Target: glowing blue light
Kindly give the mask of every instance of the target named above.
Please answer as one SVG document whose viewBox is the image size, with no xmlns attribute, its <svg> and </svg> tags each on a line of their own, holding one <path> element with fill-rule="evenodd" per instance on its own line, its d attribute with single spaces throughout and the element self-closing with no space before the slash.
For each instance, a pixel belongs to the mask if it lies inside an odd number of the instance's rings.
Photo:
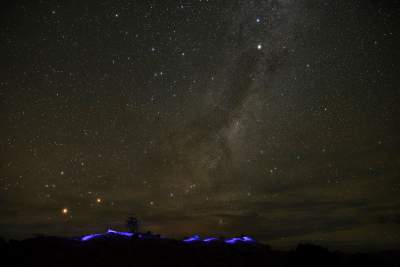
<svg viewBox="0 0 400 267">
<path fill-rule="evenodd" d="M 113 234 L 127 237 L 131 237 L 135 234 L 134 233 L 126 232 L 121 232 L 110 229 L 108 229 L 106 233 L 102 234 L 103 233 L 92 234 L 86 235 L 80 238 L 82 239 L 79 240 L 83 241 L 87 241 L 92 239 L 95 238 L 107 235 L 108 234 Z M 141 237 L 140 234 L 139 237 Z"/>
<path fill-rule="evenodd" d="M 239 241 L 241 241 L 241 239 L 239 238 L 229 238 L 231 239 L 227 239 L 223 242 L 230 244 L 234 244 Z"/>
<path fill-rule="evenodd" d="M 110 234 L 115 234 L 123 236 L 132 237 L 133 235 L 133 233 L 129 232 L 121 232 L 110 229 L 108 229 L 107 233 Z"/>
<path fill-rule="evenodd" d="M 105 235 L 103 234 L 91 234 L 81 237 L 81 241 L 87 241 L 91 239 L 97 237 Z"/>
<path fill-rule="evenodd" d="M 253 238 L 246 236 L 230 238 L 224 240 L 217 238 L 213 237 L 209 237 L 204 239 L 201 239 L 199 235 L 194 235 L 190 237 L 183 240 L 183 242 L 189 243 L 194 242 L 201 242 L 201 241 L 206 243 L 220 240 L 228 244 L 245 243 L 254 243 L 256 242 Z M 108 229 L 106 233 L 99 233 L 86 235 L 81 237 L 80 240 L 83 241 L 88 241 L 94 238 L 100 237 L 108 235 L 117 235 L 127 237 L 131 237 L 135 235 L 137 235 L 140 239 L 143 235 L 129 232 L 123 232 L 117 231 L 110 229 Z"/>
<path fill-rule="evenodd" d="M 253 238 L 245 236 L 243 236 L 242 239 L 243 241 L 248 242 L 256 242 Z"/>
<path fill-rule="evenodd" d="M 245 237 L 233 238 L 227 239 L 223 242 L 230 244 L 234 244 L 238 242 L 254 243 L 256 241 L 250 237 L 244 236 Z"/>
<path fill-rule="evenodd" d="M 183 242 L 190 242 L 201 241 L 201 239 L 199 235 L 195 235 L 193 236 L 183 240 Z"/>
</svg>

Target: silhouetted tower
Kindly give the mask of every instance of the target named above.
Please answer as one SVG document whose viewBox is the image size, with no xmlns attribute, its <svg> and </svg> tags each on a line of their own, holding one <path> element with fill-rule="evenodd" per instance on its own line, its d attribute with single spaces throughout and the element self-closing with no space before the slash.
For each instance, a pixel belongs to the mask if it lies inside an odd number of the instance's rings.
<svg viewBox="0 0 400 267">
<path fill-rule="evenodd" d="M 128 217 L 128 218 L 126 222 L 127 227 L 129 230 L 129 231 L 133 233 L 138 231 L 139 227 L 139 222 L 137 218 L 135 217 L 132 216 Z"/>
</svg>

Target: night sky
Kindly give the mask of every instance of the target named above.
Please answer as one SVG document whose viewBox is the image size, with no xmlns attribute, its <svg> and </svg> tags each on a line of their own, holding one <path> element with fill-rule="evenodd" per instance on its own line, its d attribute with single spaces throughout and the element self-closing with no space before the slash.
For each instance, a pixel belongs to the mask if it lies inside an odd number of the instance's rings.
<svg viewBox="0 0 400 267">
<path fill-rule="evenodd" d="M 26 238 L 36 233 L 71 236 L 106 230 L 108 226 L 123 230 L 126 217 L 131 214 L 142 220 L 142 229 L 177 238 L 193 234 L 230 236 L 244 233 L 276 247 L 290 247 L 303 240 L 333 248 L 382 249 L 400 246 L 400 32 L 398 1 L 299 1 L 292 0 L 248 1 L 108 1 L 5 1 L 0 12 L 0 236 L 8 238 Z"/>
</svg>

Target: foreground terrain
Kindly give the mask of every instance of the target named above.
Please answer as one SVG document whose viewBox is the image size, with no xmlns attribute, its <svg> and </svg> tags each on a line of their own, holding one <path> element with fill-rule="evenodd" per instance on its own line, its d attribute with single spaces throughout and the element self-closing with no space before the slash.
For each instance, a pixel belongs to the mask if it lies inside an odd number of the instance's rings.
<svg viewBox="0 0 400 267">
<path fill-rule="evenodd" d="M 366 254 L 347 254 L 339 252 L 331 252 L 322 247 L 306 244 L 300 244 L 295 251 L 272 251 L 268 246 L 254 242 L 237 242 L 232 244 L 216 240 L 212 242 L 186 242 L 161 238 L 149 238 L 127 237 L 116 235 L 105 235 L 84 241 L 80 238 L 37 237 L 21 241 L 12 240 L 7 242 L 2 241 L 0 245 L 1 256 L 2 266 L 133 266 L 400 266 L 400 251 L 390 251 Z"/>
</svg>

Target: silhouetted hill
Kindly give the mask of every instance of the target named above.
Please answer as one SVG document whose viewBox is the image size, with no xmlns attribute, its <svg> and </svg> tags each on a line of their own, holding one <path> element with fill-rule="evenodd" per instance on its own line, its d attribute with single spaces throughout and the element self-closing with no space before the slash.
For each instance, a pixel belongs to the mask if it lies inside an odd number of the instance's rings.
<svg viewBox="0 0 400 267">
<path fill-rule="evenodd" d="M 247 243 L 241 242 L 233 244 L 222 242 L 184 242 L 176 240 L 160 238 L 139 238 L 114 235 L 104 235 L 84 242 L 78 238 L 46 237 L 42 236 L 20 241 L 11 240 L 7 242 L 0 239 L 1 259 L 1 266 L 93 266 L 209 266 L 384 266 L 400 266 L 400 255 L 399 251 L 365 254 L 349 254 L 338 252 L 331 252 L 322 247 L 308 244 L 300 244 L 295 251 L 274 251 L 265 245 L 257 243 Z"/>
</svg>

